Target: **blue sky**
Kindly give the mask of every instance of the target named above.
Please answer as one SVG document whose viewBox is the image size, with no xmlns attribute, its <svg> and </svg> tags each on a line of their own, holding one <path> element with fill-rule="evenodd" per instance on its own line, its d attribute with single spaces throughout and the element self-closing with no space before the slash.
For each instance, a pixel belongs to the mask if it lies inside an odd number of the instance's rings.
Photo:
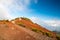
<svg viewBox="0 0 60 40">
<path fill-rule="evenodd" d="M 60 9 L 59 8 L 60 6 L 59 3 L 60 5 L 59 1 L 55 0 L 38 0 L 38 3 L 36 4 L 32 2 L 29 8 L 32 9 L 36 10 L 34 12 L 34 14 L 37 16 L 43 16 L 49 18 L 58 18 L 59 20 L 60 14 Z"/>
<path fill-rule="evenodd" d="M 42 17 L 42 16 L 45 17 L 46 19 L 49 19 L 52 18 L 53 19 L 53 18 L 60 19 L 59 17 L 60 17 L 60 9 L 59 8 L 60 7 L 59 3 L 60 4 L 58 0 L 37 0 L 37 3 L 34 2 L 35 0 L 32 1 L 32 0 L 30 1 L 30 4 L 25 4 L 23 3 L 23 5 L 25 5 L 26 6 L 26 12 L 23 12 L 22 14 L 21 13 L 21 12 L 16 10 L 17 11 L 17 16 L 19 16 L 22 15 L 22 16 L 27 16 L 27 17 L 36 16 L 36 17 Z M 16 15 L 13 14 L 15 17 Z M 18 4 L 19 4 L 19 1 Z M 25 9 L 24 9 L 25 10 Z M 27 12 L 28 11 L 28 12 Z M 24 13 L 25 13 L 25 14 Z M 24 15 L 23 15 L 24 14 Z"/>
<path fill-rule="evenodd" d="M 32 21 L 37 23 L 50 30 L 55 30 L 59 31 L 60 29 L 60 0 L 0 0 L 0 19 L 13 19 L 17 17 L 22 17 L 20 16 L 30 18 Z"/>
</svg>

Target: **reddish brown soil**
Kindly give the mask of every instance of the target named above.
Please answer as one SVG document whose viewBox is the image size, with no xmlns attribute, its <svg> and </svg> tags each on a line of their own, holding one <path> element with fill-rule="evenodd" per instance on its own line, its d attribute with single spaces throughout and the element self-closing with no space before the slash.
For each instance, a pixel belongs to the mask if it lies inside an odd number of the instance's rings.
<svg viewBox="0 0 60 40">
<path fill-rule="evenodd" d="M 44 28 L 41 26 L 37 24 L 35 24 L 27 20 L 21 19 L 22 20 L 16 19 L 15 22 L 16 24 L 20 22 L 21 22 L 28 28 L 38 28 L 36 29 L 40 30 L 44 32 L 48 32 L 51 33 L 53 37 L 56 37 L 56 34 L 50 31 L 45 28 Z"/>
<path fill-rule="evenodd" d="M 24 31 L 25 29 L 24 30 L 18 26 L 10 22 L 0 22 L 0 37 L 3 39 L 0 39 L 1 40 L 36 40 L 36 39 Z"/>
</svg>

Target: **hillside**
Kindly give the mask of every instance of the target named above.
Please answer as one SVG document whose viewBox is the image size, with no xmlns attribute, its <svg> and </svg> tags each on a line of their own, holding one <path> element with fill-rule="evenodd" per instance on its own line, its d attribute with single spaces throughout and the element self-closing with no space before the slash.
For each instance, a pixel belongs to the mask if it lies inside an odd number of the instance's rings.
<svg viewBox="0 0 60 40">
<path fill-rule="evenodd" d="M 56 31 L 52 31 L 56 33 L 56 38 L 59 40 L 60 40 L 60 32 Z"/>
<path fill-rule="evenodd" d="M 0 40 L 58 40 L 56 38 L 56 34 L 48 30 L 37 24 L 32 22 L 30 19 L 21 17 L 22 18 L 17 18 L 13 20 L 9 21 L 10 20 L 0 20 Z"/>
</svg>

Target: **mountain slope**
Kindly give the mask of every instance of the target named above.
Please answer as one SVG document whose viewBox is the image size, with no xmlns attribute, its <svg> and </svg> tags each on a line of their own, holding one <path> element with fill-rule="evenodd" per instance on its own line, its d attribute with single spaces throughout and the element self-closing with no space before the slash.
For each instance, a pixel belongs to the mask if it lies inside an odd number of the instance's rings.
<svg viewBox="0 0 60 40">
<path fill-rule="evenodd" d="M 40 33 L 40 32 L 44 35 L 46 35 L 53 38 L 56 38 L 56 34 L 48 30 L 37 24 L 32 22 L 31 20 L 27 18 L 21 17 L 22 18 L 17 18 L 14 20 L 12 20 L 12 22 L 20 26 L 22 26 L 30 30 Z"/>
<path fill-rule="evenodd" d="M 22 19 L 19 18 L 11 21 L 5 20 L 0 20 L 0 40 L 57 40 L 54 34 L 54 36 L 52 35 L 49 34 L 51 33 L 52 34 L 54 33 L 50 31 L 44 28 L 43 28 L 37 24 L 33 23 L 31 20 L 27 19 L 25 20 L 24 18 Z M 47 32 L 49 33 L 46 33 Z"/>
<path fill-rule="evenodd" d="M 49 33 L 54 37 L 56 37 L 56 34 L 50 31 L 45 28 L 44 28 L 41 26 L 37 24 L 32 22 L 31 20 L 26 20 L 29 18 L 18 18 L 14 20 L 15 23 L 21 26 L 24 25 L 22 26 L 26 26 L 25 27 L 30 29 L 35 28 L 43 32 L 48 32 Z"/>
<path fill-rule="evenodd" d="M 10 22 L 0 22 L 0 38 L 3 38 L 1 39 L 0 40 L 36 40 L 36 39 L 24 31 L 26 29 L 21 28 L 21 27 Z"/>
</svg>

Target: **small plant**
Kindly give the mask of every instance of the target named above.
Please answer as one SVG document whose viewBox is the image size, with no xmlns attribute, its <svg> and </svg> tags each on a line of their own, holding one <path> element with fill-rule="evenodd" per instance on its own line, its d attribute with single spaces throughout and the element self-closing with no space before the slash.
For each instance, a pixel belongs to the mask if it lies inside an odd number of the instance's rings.
<svg viewBox="0 0 60 40">
<path fill-rule="evenodd" d="M 32 31 L 37 32 L 38 30 L 36 28 L 32 28 Z"/>
<path fill-rule="evenodd" d="M 20 17 L 25 20 L 31 20 L 25 17 Z"/>
<path fill-rule="evenodd" d="M 6 20 L 6 22 L 9 22 L 9 20 Z"/>
<path fill-rule="evenodd" d="M 20 18 L 15 18 L 15 20 L 18 19 Z"/>
<path fill-rule="evenodd" d="M 56 36 L 57 40 L 60 40 L 60 34 L 56 34 Z"/>
<path fill-rule="evenodd" d="M 36 32 L 40 33 L 38 32 L 44 33 L 42 31 L 35 28 L 32 28 L 32 31 Z"/>
<path fill-rule="evenodd" d="M 58 36 L 56 36 L 57 40 L 60 40 L 60 37 Z"/>
<path fill-rule="evenodd" d="M 39 30 L 39 32 L 44 33 L 43 31 Z"/>
<path fill-rule="evenodd" d="M 0 20 L 1 22 L 5 21 L 3 22 L 9 22 L 9 20 Z"/>
<path fill-rule="evenodd" d="M 45 33 L 48 37 L 52 37 L 53 36 L 49 33 L 47 32 Z"/>
<path fill-rule="evenodd" d="M 23 27 L 25 27 L 25 25 L 21 22 L 20 22 L 17 24 Z"/>
</svg>

